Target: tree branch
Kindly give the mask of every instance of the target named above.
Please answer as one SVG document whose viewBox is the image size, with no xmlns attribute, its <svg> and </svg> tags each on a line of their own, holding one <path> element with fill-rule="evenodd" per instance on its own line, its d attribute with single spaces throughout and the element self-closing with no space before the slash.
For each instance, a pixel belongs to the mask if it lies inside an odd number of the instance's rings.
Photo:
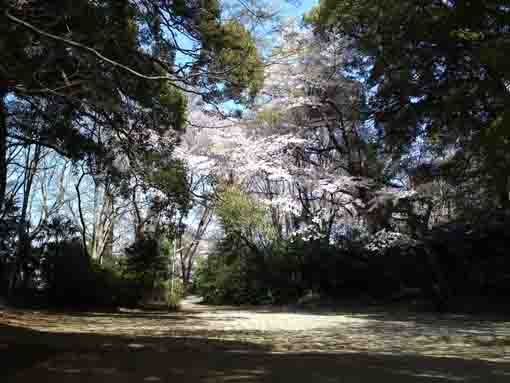
<svg viewBox="0 0 510 383">
<path fill-rule="evenodd" d="M 40 35 L 86 51 L 92 54 L 101 60 L 113 66 L 121 69 L 137 77 L 147 80 L 167 80 L 174 87 L 185 92 L 194 93 L 193 91 L 177 85 L 173 82 L 178 80 L 167 75 L 161 75 L 151 76 L 143 74 L 125 65 L 111 59 L 105 56 L 95 49 L 80 43 L 76 41 L 59 36 L 53 34 L 42 30 L 35 26 L 27 22 L 12 15 L 7 10 L 5 14 L 7 18 L 13 22 L 26 28 Z"/>
</svg>

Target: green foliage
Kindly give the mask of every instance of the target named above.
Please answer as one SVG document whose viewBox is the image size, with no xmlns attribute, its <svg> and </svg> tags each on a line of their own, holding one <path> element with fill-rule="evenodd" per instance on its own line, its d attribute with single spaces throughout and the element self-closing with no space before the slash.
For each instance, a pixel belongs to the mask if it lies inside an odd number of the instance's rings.
<svg viewBox="0 0 510 383">
<path fill-rule="evenodd" d="M 167 201 L 160 201 L 160 208 L 165 207 L 165 202 L 168 204 L 175 204 L 186 210 L 189 206 L 190 202 L 190 198 L 186 176 L 186 169 L 182 161 L 170 161 L 161 154 L 157 153 L 146 153 L 143 165 L 144 166 L 145 180 L 148 184 L 160 191 L 166 196 Z"/>
<path fill-rule="evenodd" d="M 126 254 L 126 259 L 124 265 L 124 273 L 129 279 L 136 280 L 146 292 L 152 291 L 155 287 L 158 281 L 165 279 L 168 273 L 167 266 L 168 262 L 166 256 L 162 253 L 158 240 L 151 238 L 144 238 L 137 241 L 125 250 Z"/>
<path fill-rule="evenodd" d="M 185 292 L 184 285 L 180 279 L 174 279 L 173 282 L 170 280 L 164 282 L 165 302 L 168 308 L 172 310 L 176 310 L 179 309 L 181 300 L 184 298 Z"/>
<path fill-rule="evenodd" d="M 160 115 L 163 121 L 164 125 L 173 127 L 176 131 L 183 131 L 185 126 L 187 106 L 187 99 L 183 92 L 165 82 L 166 83 L 162 83 L 162 88 L 157 98 Z"/>
<path fill-rule="evenodd" d="M 41 265 L 41 273 L 42 291 L 51 304 L 77 307 L 82 306 L 106 306 L 110 307 L 135 305 L 140 299 L 138 286 L 136 281 L 124 278 L 118 270 L 97 265 L 86 256 L 80 241 L 63 241 L 49 244 L 42 248 L 33 250 L 39 254 Z"/>
<path fill-rule="evenodd" d="M 203 16 L 199 25 L 202 37 L 202 45 L 201 58 L 196 64 L 196 68 L 201 65 L 207 65 L 209 70 L 207 75 L 209 83 L 214 84 L 220 80 L 221 86 L 215 88 L 211 96 L 245 103 L 252 101 L 263 86 L 264 78 L 264 66 L 251 33 L 236 19 L 230 19 L 223 22 L 219 21 L 217 4 L 213 4 L 211 9 L 202 9 Z M 227 77 L 220 75 L 226 73 Z"/>
<path fill-rule="evenodd" d="M 273 228 L 268 221 L 266 209 L 236 186 L 229 186 L 222 190 L 216 212 L 226 235 L 216 247 L 215 252 L 199 265 L 194 278 L 195 289 L 209 302 L 238 304 L 245 303 L 259 304 L 264 303 L 282 303 L 296 301 L 306 290 L 321 289 L 326 282 L 321 280 L 321 272 L 328 271 L 330 265 L 327 261 L 334 248 L 321 241 L 309 243 L 298 240 L 292 242 L 278 239 Z"/>
<path fill-rule="evenodd" d="M 219 243 L 214 253 L 201 263 L 197 269 L 194 281 L 196 290 L 208 302 L 220 304 L 224 303 L 235 304 L 264 304 L 296 302 L 307 291 L 315 291 L 333 295 L 341 283 L 334 279 L 340 278 L 338 266 L 338 256 L 342 254 L 336 249 L 326 243 L 318 241 L 310 243 L 298 240 L 293 242 L 283 241 L 274 241 L 264 257 L 252 248 L 240 244 L 233 239 L 227 237 Z"/>
<path fill-rule="evenodd" d="M 3 210 L 3 215 L 0 219 L 0 276 L 2 273 L 2 269 L 7 266 L 8 262 L 12 261 L 12 257 L 15 251 L 17 226 L 19 221 L 18 212 L 18 207 L 12 203 L 8 203 Z M 1 287 L 5 287 L 0 285 L 0 291 L 4 291 Z"/>
<path fill-rule="evenodd" d="M 262 86 L 263 65 L 250 32 L 237 21 L 222 19 L 220 2 L 213 0 L 196 2 L 180 1 L 163 3 L 159 1 L 137 2 L 110 0 L 98 2 L 58 0 L 46 5 L 45 1 L 20 2 L 5 0 L 0 15 L 0 47 L 3 53 L 0 65 L 0 96 L 10 94 L 7 112 L 21 115 L 10 124 L 17 130 L 17 136 L 40 142 L 75 160 L 85 159 L 93 172 L 109 175 L 120 172 L 115 167 L 115 157 L 121 153 L 130 159 L 129 164 L 137 171 L 144 171 L 135 165 L 142 162 L 158 138 L 167 139 L 168 144 L 161 157 L 167 160 L 161 171 L 168 172 L 170 166 L 180 166 L 170 161 L 173 145 L 168 138 L 170 129 L 182 134 L 186 123 L 187 98 L 181 89 L 186 88 L 203 93 L 205 101 L 222 102 L 231 98 L 239 102 L 250 101 Z M 192 41 L 194 49 L 184 49 L 171 42 L 170 34 L 180 42 L 182 36 Z M 190 62 L 177 70 L 176 56 L 178 51 Z M 27 112 L 35 123 L 25 124 Z M 0 180 L 5 177 L 5 172 L 0 172 Z M 195 55 L 195 48 L 202 53 Z M 45 13 L 37 12 L 44 7 Z"/>
<path fill-rule="evenodd" d="M 247 89 L 249 99 L 253 99 L 262 87 L 264 79 L 263 64 L 251 35 L 237 20 L 228 20 L 223 24 L 221 33 L 223 37 L 223 41 L 219 44 L 215 43 L 212 48 L 217 51 L 217 57 L 212 67 L 214 71 L 220 72 L 225 71 L 230 74 L 225 90 L 228 97 L 235 99 L 243 100 L 242 94 L 243 90 Z"/>
<path fill-rule="evenodd" d="M 272 127 L 273 126 L 275 126 L 282 121 L 282 116 L 283 118 L 284 113 L 276 108 L 265 108 L 257 112 L 256 116 L 257 120 L 267 124 Z"/>
<path fill-rule="evenodd" d="M 341 248 L 333 246 L 324 240 L 304 241 L 298 238 L 292 241 L 274 241 L 264 257 L 247 246 L 243 246 L 227 237 L 218 244 L 216 251 L 200 264 L 195 275 L 195 289 L 208 302 L 218 304 L 283 304 L 309 301 L 311 295 L 314 300 L 347 299 L 365 299 L 369 297 L 381 300 L 388 300 L 400 293 L 402 285 L 420 292 L 425 297 L 436 299 L 432 287 L 437 281 L 435 271 L 429 261 L 423 248 L 418 247 L 409 252 L 405 246 L 392 249 L 383 255 L 371 256 L 358 245 L 355 238 L 352 244 L 345 244 Z"/>
<path fill-rule="evenodd" d="M 370 104 L 376 125 L 384 136 L 385 145 L 395 152 L 408 153 L 418 139 L 431 146 L 436 153 L 442 154 L 454 146 L 458 149 L 459 158 L 470 159 L 462 162 L 465 178 L 461 183 L 464 200 L 481 189 L 485 195 L 484 208 L 510 207 L 508 196 L 510 189 L 506 182 L 510 174 L 509 120 L 507 111 L 510 104 L 509 77 L 510 60 L 503 54 L 509 50 L 508 27 L 510 20 L 507 1 L 497 0 L 484 1 L 418 2 L 411 0 L 388 1 L 371 0 L 351 1 L 322 0 L 318 6 L 304 18 L 314 26 L 317 32 L 331 39 L 343 39 L 351 44 L 352 56 L 350 67 L 366 78 L 377 90 Z M 475 209 L 478 200 L 470 206 Z"/>
<path fill-rule="evenodd" d="M 3 13 L 0 17 L 1 31 L 0 45 L 4 51 L 3 62 L 9 69 L 8 73 L 4 72 L 4 67 L 0 65 L 0 83 L 7 79 L 14 82 L 17 86 L 11 89 L 16 96 L 25 96 L 35 89 L 62 89 L 58 92 L 45 94 L 42 90 L 44 114 L 46 121 L 62 121 L 57 130 L 47 129 L 57 135 L 53 143 L 73 155 L 77 149 L 83 151 L 88 137 L 83 132 L 79 135 L 73 124 L 81 115 L 80 104 L 88 105 L 93 111 L 111 113 L 120 111 L 122 102 L 119 90 L 126 96 L 142 102 L 148 93 L 155 91 L 153 86 L 140 86 L 141 81 L 137 81 L 130 77 L 121 76 L 120 72 L 114 68 L 105 66 L 84 51 L 68 47 L 64 44 L 42 36 L 16 24 Z M 127 2 L 118 2 L 108 1 L 100 6 L 88 1 L 69 1 L 61 0 L 45 6 L 45 16 L 39 17 L 27 18 L 33 7 L 44 6 L 31 3 L 22 3 L 8 2 L 5 10 L 16 16 L 34 24 L 46 32 L 59 36 L 63 36 L 108 53 L 109 57 L 121 63 L 144 71 L 148 60 L 141 60 L 140 47 L 137 37 L 138 30 L 134 27 L 135 9 Z M 75 133 L 72 142 L 66 142 L 68 134 Z M 80 135 L 85 141 L 80 144 L 75 144 Z M 66 99 L 69 95 L 76 103 Z"/>
<path fill-rule="evenodd" d="M 270 238 L 273 234 L 273 231 L 267 220 L 267 210 L 258 202 L 247 194 L 238 186 L 234 185 L 224 188 L 219 195 L 219 202 L 216 208 L 216 213 L 219 218 L 224 229 L 227 233 L 235 233 L 246 240 L 253 239 L 256 234 L 262 235 Z"/>
<path fill-rule="evenodd" d="M 248 248 L 230 240 L 225 238 L 218 246 L 214 254 L 209 255 L 207 259 L 196 269 L 194 280 L 196 291 L 203 297 L 206 302 L 217 304 L 223 304 L 228 303 L 233 304 L 266 303 L 267 293 L 254 277 L 257 276 L 250 272 L 249 267 L 254 267 L 247 258 L 251 255 Z"/>
</svg>

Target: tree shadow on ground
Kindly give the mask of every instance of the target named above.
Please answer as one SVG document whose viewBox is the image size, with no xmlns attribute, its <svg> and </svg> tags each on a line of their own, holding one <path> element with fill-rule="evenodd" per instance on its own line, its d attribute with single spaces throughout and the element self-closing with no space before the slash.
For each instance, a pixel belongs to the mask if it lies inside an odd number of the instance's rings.
<svg viewBox="0 0 510 383">
<path fill-rule="evenodd" d="M 63 311 L 54 310 L 45 312 L 49 314 L 64 314 L 69 317 L 78 317 L 76 318 L 85 317 L 110 318 L 125 318 L 136 319 L 159 320 L 173 320 L 177 321 L 192 320 L 198 320 L 202 318 L 189 313 L 186 316 L 179 313 L 166 313 L 161 311 L 147 312 L 146 311 L 128 312 L 117 311 L 111 312 L 106 311 L 104 312 L 95 310 L 95 311 L 80 312 L 78 311 Z"/>
<path fill-rule="evenodd" d="M 510 363 L 497 363 L 449 358 L 403 355 L 389 355 L 362 353 L 271 353 L 268 347 L 252 343 L 188 337 L 135 337 L 88 334 L 67 334 L 36 331 L 12 326 L 0 325 L 0 350 L 2 365 L 0 372 L 1 382 L 17 383 L 38 381 L 45 382 L 150 382 L 237 382 L 241 383 L 260 382 L 352 383 L 357 382 L 412 382 L 435 383 L 458 382 L 507 382 L 510 377 Z"/>
<path fill-rule="evenodd" d="M 214 311 L 220 312 L 241 311 L 247 311 L 264 314 L 292 313 L 303 314 L 309 314 L 321 316 L 352 315 L 369 317 L 373 319 L 380 319 L 392 318 L 399 320 L 414 320 L 422 318 L 444 319 L 453 318 L 460 320 L 471 320 L 475 317 L 481 321 L 491 321 L 489 322 L 501 321 L 510 322 L 510 313 L 502 312 L 485 311 L 475 312 L 463 311 L 439 312 L 414 306 L 410 303 L 404 304 L 387 304 L 383 303 L 379 304 L 347 304 L 339 303 L 335 304 L 314 307 L 305 305 L 257 306 L 246 305 L 234 306 L 215 306 Z M 195 306 L 207 308 L 212 307 L 205 304 L 200 304 Z"/>
<path fill-rule="evenodd" d="M 456 328 L 459 323 L 465 323 L 471 325 L 479 325 L 510 322 L 510 313 L 484 312 L 477 313 L 463 312 L 446 312 L 442 313 L 433 311 L 416 309 L 408 305 L 374 304 L 336 304 L 319 307 L 311 307 L 296 305 L 289 305 L 273 306 L 269 305 L 259 306 L 246 305 L 232 306 L 227 305 L 223 306 L 209 306 L 204 303 L 194 304 L 195 308 L 187 314 L 203 310 L 218 312 L 247 312 L 261 314 L 299 314 L 330 317 L 333 316 L 347 316 L 366 319 L 384 321 L 399 321 L 404 322 L 427 323 L 439 321 L 447 325 L 452 325 Z M 210 307 L 214 307 L 213 311 Z"/>
<path fill-rule="evenodd" d="M 378 354 L 418 355 L 434 357 L 453 357 L 510 363 L 510 323 L 477 316 L 440 315 L 408 312 L 393 312 L 382 308 L 338 311 L 333 315 L 319 315 L 302 311 L 281 311 L 277 308 L 266 310 L 234 309 L 211 306 L 186 305 L 183 312 L 145 312 L 140 310 L 117 313 L 87 312 L 83 313 L 11 310 L 0 312 L 0 323 L 17 327 L 55 333 L 95 334 L 99 336 L 148 337 L 156 339 L 170 338 L 233 341 L 260 345 L 277 352 L 320 352 L 324 353 L 351 352 Z"/>
</svg>

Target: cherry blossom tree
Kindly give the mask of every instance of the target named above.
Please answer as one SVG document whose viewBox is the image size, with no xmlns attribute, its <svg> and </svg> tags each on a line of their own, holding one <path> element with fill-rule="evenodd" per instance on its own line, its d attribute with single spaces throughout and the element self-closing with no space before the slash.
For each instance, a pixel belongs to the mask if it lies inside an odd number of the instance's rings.
<svg viewBox="0 0 510 383">
<path fill-rule="evenodd" d="M 185 149 L 190 167 L 205 173 L 212 179 L 222 179 L 242 186 L 247 193 L 254 196 L 267 207 L 268 217 L 281 237 L 301 236 L 308 239 L 322 236 L 332 240 L 341 223 L 357 223 L 362 221 L 374 232 L 386 226 L 394 207 L 402 200 L 411 196 L 413 192 L 391 181 L 399 167 L 392 159 L 384 157 L 375 144 L 375 132 L 368 118 L 364 116 L 364 84 L 349 77 L 343 69 L 345 50 L 342 44 L 325 46 L 308 32 L 298 30 L 294 23 L 285 28 L 273 53 L 271 66 L 257 108 L 245 112 L 245 118 L 222 120 L 212 114 L 197 110 L 191 117 L 195 126 L 203 126 L 195 134 L 201 144 L 189 145 Z"/>
</svg>

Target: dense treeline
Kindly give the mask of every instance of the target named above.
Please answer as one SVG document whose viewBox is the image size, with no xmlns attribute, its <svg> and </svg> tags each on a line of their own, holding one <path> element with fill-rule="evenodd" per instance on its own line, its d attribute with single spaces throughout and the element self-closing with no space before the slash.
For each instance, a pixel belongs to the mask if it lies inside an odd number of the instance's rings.
<svg viewBox="0 0 510 383">
<path fill-rule="evenodd" d="M 187 123 L 188 96 L 193 95 L 211 107 L 223 102 L 250 103 L 263 82 L 262 62 L 247 24 L 234 6 L 226 13 L 218 1 L 57 1 L 29 1 L 1 0 L 0 6 L 0 218 L 2 251 L 0 257 L 0 293 L 15 301 L 17 296 L 44 295 L 55 303 L 80 304 L 135 302 L 168 279 L 168 254 L 162 255 L 164 239 L 177 240 L 179 223 L 177 217 L 184 217 L 190 209 L 190 185 L 184 161 L 173 154 Z"/>
<path fill-rule="evenodd" d="M 278 18 L 259 1 L 28 1 L 0 0 L 0 163 L 0 292 L 11 299 L 40 300 L 58 304 L 134 305 L 141 302 L 162 301 L 175 305 L 182 290 L 196 291 L 213 303 L 289 303 L 316 297 L 365 301 L 419 301 L 436 310 L 457 309 L 465 299 L 490 301 L 508 293 L 510 265 L 505 256 L 509 247 L 510 171 L 510 141 L 509 6 L 503 1 L 336 1 L 322 0 L 300 20 Z"/>
<path fill-rule="evenodd" d="M 376 239 L 367 237 L 364 241 L 356 237 L 345 238 L 342 246 L 333 246 L 323 240 L 274 243 L 269 255 L 265 257 L 246 246 L 241 245 L 227 237 L 219 243 L 214 253 L 198 267 L 195 281 L 197 290 L 210 303 L 263 304 L 284 304 L 300 302 L 318 304 L 328 304 L 345 300 L 362 304 L 383 303 L 397 304 L 406 303 L 421 309 L 442 311 L 446 310 L 475 311 L 479 309 L 505 309 L 505 298 L 509 292 L 510 263 L 507 258 L 510 234 L 508 230 L 509 215 L 497 217 L 491 216 L 472 226 L 459 221 L 436 228 L 422 241 L 416 241 L 404 236 L 396 237 L 388 232 L 379 232 Z M 372 244 L 377 243 L 378 249 L 367 247 L 367 241 Z"/>
<path fill-rule="evenodd" d="M 228 181 L 237 184 L 245 199 L 244 204 L 228 191 L 219 196 L 219 214 L 225 235 L 214 253 L 201 265 L 197 280 L 198 288 L 210 301 L 244 303 L 292 302 L 306 295 L 386 301 L 428 301 L 426 307 L 440 310 L 466 308 L 466 302 L 496 301 L 508 293 L 510 264 L 504 255 L 509 249 L 508 217 L 510 200 L 510 138 L 507 119 L 510 97 L 508 65 L 503 53 L 508 51 L 510 12 L 503 2 L 434 1 L 430 2 L 401 1 L 394 2 L 372 1 L 323 1 L 304 17 L 312 32 L 289 28 L 282 36 L 276 53 L 288 56 L 272 68 L 263 92 L 269 99 L 245 125 L 249 149 L 235 148 Z M 285 141 L 274 149 L 275 140 Z M 222 209 L 225 203 L 238 206 Z"/>
</svg>

